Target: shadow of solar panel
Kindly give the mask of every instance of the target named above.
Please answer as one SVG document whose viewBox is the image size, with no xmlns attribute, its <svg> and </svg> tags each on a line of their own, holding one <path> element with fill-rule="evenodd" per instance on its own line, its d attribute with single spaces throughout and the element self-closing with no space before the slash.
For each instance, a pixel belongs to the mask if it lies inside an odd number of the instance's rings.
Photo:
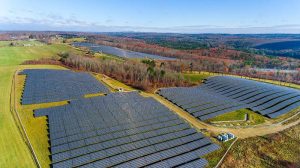
<svg viewBox="0 0 300 168">
<path fill-rule="evenodd" d="M 261 114 L 271 118 L 277 117 L 288 112 L 293 109 L 300 107 L 294 103 L 300 101 L 300 91 L 295 89 L 288 88 L 241 78 L 226 76 L 218 76 L 207 79 L 203 85 L 197 87 L 185 88 L 181 87 L 160 89 L 157 93 L 173 103 L 201 120 L 206 120 L 225 113 L 244 108 L 248 108 Z"/>
<path fill-rule="evenodd" d="M 114 93 L 103 96 L 73 100 L 68 105 L 57 107 L 37 110 L 35 116 L 47 115 L 48 117 L 52 164 L 53 168 L 62 166 L 73 167 L 83 166 L 90 167 L 96 166 L 111 167 L 119 167 L 131 165 L 132 167 L 157 165 L 160 161 L 165 161 L 168 168 L 174 165 L 183 165 L 194 160 L 186 158 L 188 154 L 198 158 L 206 152 L 212 152 L 215 150 L 207 150 L 208 146 L 215 145 L 206 137 L 192 128 L 175 114 L 158 102 L 151 98 L 142 97 L 136 92 L 128 93 Z"/>
<path fill-rule="evenodd" d="M 79 98 L 86 94 L 101 93 L 109 93 L 109 90 L 103 84 L 98 81 L 88 73 L 79 72 L 79 73 L 68 70 L 62 70 L 40 69 L 26 69 L 18 74 L 26 75 L 24 91 L 21 102 L 23 104 L 33 104 L 62 101 Z"/>
</svg>

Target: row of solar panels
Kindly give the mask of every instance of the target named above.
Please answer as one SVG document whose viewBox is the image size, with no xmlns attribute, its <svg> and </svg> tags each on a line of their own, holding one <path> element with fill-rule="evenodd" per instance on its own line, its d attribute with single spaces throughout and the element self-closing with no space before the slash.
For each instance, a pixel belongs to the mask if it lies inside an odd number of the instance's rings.
<svg viewBox="0 0 300 168">
<path fill-rule="evenodd" d="M 173 58 L 156 55 L 144 53 L 131 51 L 118 48 L 114 47 L 97 44 L 84 42 L 76 42 L 72 44 L 76 47 L 87 47 L 94 52 L 101 52 L 108 54 L 113 55 L 124 58 L 136 58 L 145 59 L 164 60 L 176 60 L 176 58 Z"/>
<path fill-rule="evenodd" d="M 26 75 L 25 87 L 23 92 L 22 97 L 21 103 L 24 105 L 29 104 L 34 104 L 52 102 L 62 101 L 66 100 L 75 99 L 87 94 L 100 93 L 108 93 L 109 91 L 106 87 L 89 74 L 87 73 L 79 73 L 68 70 L 62 70 L 40 69 L 26 69 L 19 73 L 22 75 Z"/>
<path fill-rule="evenodd" d="M 234 77 L 224 76 L 210 77 L 203 85 L 197 87 L 183 88 L 172 88 L 160 89 L 158 93 L 159 94 L 201 120 L 205 120 L 216 116 L 222 114 L 244 108 L 249 108 L 263 115 L 274 118 L 284 114 L 300 106 L 300 91 L 295 89 L 287 88 L 250 80 Z"/>
<path fill-rule="evenodd" d="M 175 167 L 203 167 L 207 165 L 207 161 L 199 157 L 219 149 L 218 145 L 212 143 L 210 139 L 205 137 L 165 107 L 153 99 L 140 96 L 136 91 L 129 93 L 115 93 L 102 96 L 84 99 L 72 100 L 68 105 L 44 109 L 35 110 L 35 116 L 48 115 L 49 132 L 52 164 L 53 167 Z"/>
</svg>

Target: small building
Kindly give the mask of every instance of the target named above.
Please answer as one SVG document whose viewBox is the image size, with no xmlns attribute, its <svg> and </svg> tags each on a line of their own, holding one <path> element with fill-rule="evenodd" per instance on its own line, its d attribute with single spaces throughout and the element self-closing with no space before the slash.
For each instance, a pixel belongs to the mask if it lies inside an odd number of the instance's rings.
<svg viewBox="0 0 300 168">
<path fill-rule="evenodd" d="M 221 133 L 223 134 L 219 134 L 217 137 L 218 140 L 224 142 L 228 141 L 235 138 L 235 135 L 231 133 Z"/>
</svg>

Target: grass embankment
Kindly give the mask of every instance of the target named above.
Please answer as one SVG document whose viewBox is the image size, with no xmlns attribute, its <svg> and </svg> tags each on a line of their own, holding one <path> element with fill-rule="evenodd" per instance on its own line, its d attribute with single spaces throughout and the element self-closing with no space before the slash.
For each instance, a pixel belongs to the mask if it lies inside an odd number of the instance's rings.
<svg viewBox="0 0 300 168">
<path fill-rule="evenodd" d="M 271 168 L 276 167 L 280 168 L 293 167 L 300 167 L 300 150 L 299 146 L 300 142 L 300 125 L 295 126 L 281 132 L 268 135 L 238 140 L 226 157 L 221 167 L 231 167 L 235 168 L 244 167 L 269 167 Z"/>
<path fill-rule="evenodd" d="M 254 125 L 264 123 L 266 118 L 261 115 L 254 112 L 248 109 L 240 109 L 238 110 L 221 115 L 220 115 L 208 120 L 206 120 L 206 122 L 218 124 L 223 125 L 239 126 Z M 247 120 L 245 120 L 245 116 L 247 115 Z M 231 121 L 233 122 L 230 122 Z"/>
<path fill-rule="evenodd" d="M 0 134 L 1 132 L 0 141 L 0 168 L 13 167 L 35 167 L 34 162 L 28 149 L 19 131 L 12 114 L 10 111 L 10 95 L 12 83 L 13 76 L 15 72 L 23 61 L 42 58 L 55 56 L 59 52 L 63 51 L 76 52 L 74 49 L 66 45 L 57 44 L 53 45 L 33 46 L 30 47 L 16 46 L 13 47 L 7 46 L 0 47 L 0 94 L 0 105 L 1 109 L 0 116 Z M 27 43 L 24 40 L 23 43 Z"/>
</svg>

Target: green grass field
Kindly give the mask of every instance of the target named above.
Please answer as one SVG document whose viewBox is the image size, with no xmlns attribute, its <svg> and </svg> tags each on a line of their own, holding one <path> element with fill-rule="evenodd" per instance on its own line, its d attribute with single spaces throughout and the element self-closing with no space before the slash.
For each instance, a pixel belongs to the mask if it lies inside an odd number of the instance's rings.
<svg viewBox="0 0 300 168">
<path fill-rule="evenodd" d="M 240 123 L 236 123 L 240 125 L 245 125 L 247 122 L 247 125 L 253 125 L 260 124 L 265 122 L 265 117 L 252 111 L 248 109 L 240 109 L 238 110 L 221 115 L 215 117 L 206 121 L 207 122 L 214 122 L 229 121 L 240 120 L 244 120 L 247 113 L 249 121 L 248 122 L 242 121 Z M 233 124 L 232 122 L 231 124 Z"/>
<path fill-rule="evenodd" d="M 208 73 L 183 73 L 184 78 L 187 80 L 189 80 L 193 83 L 197 84 L 201 83 L 201 81 L 209 77 L 214 76 Z"/>
<path fill-rule="evenodd" d="M 0 94 L 0 105 L 1 109 L 0 116 L 0 134 L 1 132 L 0 141 L 0 168 L 13 167 L 35 167 L 34 162 L 28 149 L 19 132 L 18 128 L 10 111 L 10 94 L 13 76 L 15 72 L 19 67 L 19 64 L 26 60 L 42 58 L 43 57 L 49 57 L 56 56 L 57 53 L 61 51 L 80 52 L 75 50 L 69 46 L 65 45 L 56 44 L 52 45 L 35 46 L 27 47 L 23 47 L 19 46 L 13 47 L 0 47 Z M 1 42 L 2 44 L 5 42 Z"/>
</svg>

